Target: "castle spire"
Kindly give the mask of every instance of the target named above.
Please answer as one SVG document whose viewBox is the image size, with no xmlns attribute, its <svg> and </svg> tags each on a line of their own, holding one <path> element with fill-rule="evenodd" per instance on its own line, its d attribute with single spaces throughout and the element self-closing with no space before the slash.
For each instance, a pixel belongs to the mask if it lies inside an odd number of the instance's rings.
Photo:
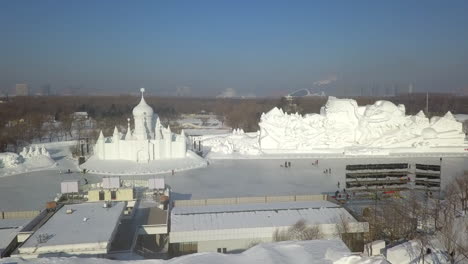
<svg viewBox="0 0 468 264">
<path fill-rule="evenodd" d="M 133 139 L 132 138 L 132 134 L 130 124 L 130 118 L 127 118 L 127 131 L 124 139 L 127 140 Z"/>
</svg>

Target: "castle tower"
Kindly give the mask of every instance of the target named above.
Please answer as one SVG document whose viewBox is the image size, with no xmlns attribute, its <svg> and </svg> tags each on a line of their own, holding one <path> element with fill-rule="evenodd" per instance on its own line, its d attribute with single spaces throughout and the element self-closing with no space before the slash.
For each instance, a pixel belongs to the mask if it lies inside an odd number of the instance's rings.
<svg viewBox="0 0 468 264">
<path fill-rule="evenodd" d="M 105 159 L 105 140 L 101 129 L 97 142 L 96 141 L 97 152 L 97 156 L 101 159 Z"/>
<path fill-rule="evenodd" d="M 114 147 L 114 158 L 119 159 L 120 157 L 120 134 L 116 126 L 115 126 L 113 134 L 113 140 L 112 140 Z"/>
<path fill-rule="evenodd" d="M 145 102 L 144 96 L 145 88 L 140 88 L 141 94 L 141 99 L 139 104 L 133 109 L 133 114 L 135 125 L 133 134 L 133 138 L 140 140 L 145 140 L 153 138 L 153 132 L 150 130 L 153 126 L 154 113 L 152 108 Z"/>
</svg>

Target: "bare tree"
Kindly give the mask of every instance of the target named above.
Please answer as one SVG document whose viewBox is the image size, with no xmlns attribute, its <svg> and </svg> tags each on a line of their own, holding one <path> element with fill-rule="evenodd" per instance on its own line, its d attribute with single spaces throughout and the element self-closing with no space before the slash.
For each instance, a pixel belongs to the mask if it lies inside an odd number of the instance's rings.
<svg viewBox="0 0 468 264">
<path fill-rule="evenodd" d="M 322 238 L 322 234 L 318 226 L 308 226 L 304 220 L 300 220 L 292 226 L 285 230 L 276 229 L 273 235 L 273 240 L 277 242 L 279 241 L 296 240 L 311 240 L 318 239 Z"/>
</svg>

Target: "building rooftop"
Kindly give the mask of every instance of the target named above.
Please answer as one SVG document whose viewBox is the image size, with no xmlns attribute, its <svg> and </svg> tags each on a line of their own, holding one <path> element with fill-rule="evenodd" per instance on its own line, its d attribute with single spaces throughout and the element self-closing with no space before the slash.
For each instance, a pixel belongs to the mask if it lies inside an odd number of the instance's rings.
<svg viewBox="0 0 468 264">
<path fill-rule="evenodd" d="M 22 245 L 19 250 L 20 254 L 24 253 L 29 254 L 35 254 L 49 252 L 59 252 L 107 249 L 107 245 L 111 240 L 119 223 L 120 217 L 126 204 L 122 202 L 113 203 L 110 208 L 104 208 L 102 202 L 97 203 L 89 203 L 65 205 L 60 209 Z M 68 214 L 66 213 L 68 209 L 72 209 L 74 213 Z M 51 249 L 55 247 L 60 247 L 60 249 Z"/>
<path fill-rule="evenodd" d="M 15 238 L 24 225 L 26 225 L 32 219 L 0 219 L 0 256 L 1 256 L 3 252 L 8 246 Z"/>
<path fill-rule="evenodd" d="M 204 206 L 175 207 L 171 213 L 171 232 L 177 232 L 227 229 L 249 228 L 270 227 L 279 227 L 290 226 L 302 219 L 311 225 L 336 223 L 341 215 L 345 216 L 349 222 L 357 222 L 344 208 L 330 202 L 324 201 L 311 201 L 309 202 L 285 202 L 258 204 L 247 204 Z"/>
</svg>

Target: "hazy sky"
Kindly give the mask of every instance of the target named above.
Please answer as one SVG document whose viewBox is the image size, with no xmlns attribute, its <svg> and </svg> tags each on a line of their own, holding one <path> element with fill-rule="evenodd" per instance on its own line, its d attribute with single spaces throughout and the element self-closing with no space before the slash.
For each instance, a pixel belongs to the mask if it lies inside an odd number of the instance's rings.
<svg viewBox="0 0 468 264">
<path fill-rule="evenodd" d="M 162 0 L 142 1 L 87 1 L 1 0 L 0 8 L 0 90 L 12 89 L 15 83 L 26 82 L 33 88 L 49 83 L 53 89 L 81 87 L 85 90 L 97 89 L 114 93 L 138 91 L 138 87 L 144 87 L 153 94 L 168 94 L 217 95 L 223 93 L 264 96 L 304 88 L 324 89 L 331 93 L 359 91 L 360 87 L 389 87 L 395 85 L 404 87 L 413 82 L 418 91 L 453 91 L 468 90 L 468 1 L 307 1 L 237 0 L 191 1 Z M 319 87 L 318 83 L 328 78 L 331 84 Z"/>
</svg>

